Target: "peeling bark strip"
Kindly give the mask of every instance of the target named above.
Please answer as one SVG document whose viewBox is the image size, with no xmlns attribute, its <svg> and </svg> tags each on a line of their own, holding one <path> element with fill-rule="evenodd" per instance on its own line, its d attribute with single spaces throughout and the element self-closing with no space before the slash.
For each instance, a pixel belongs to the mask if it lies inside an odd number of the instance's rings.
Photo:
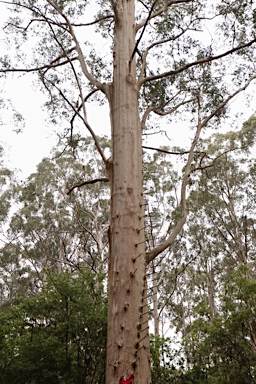
<svg viewBox="0 0 256 384">
<path fill-rule="evenodd" d="M 134 371 L 134 378 L 133 383 L 147 384 L 151 383 L 149 340 L 147 327 L 141 328 L 141 324 L 147 322 L 147 302 L 142 296 L 145 289 L 145 248 L 144 215 L 142 160 L 142 143 L 138 104 L 138 91 L 136 83 L 135 60 L 129 63 L 135 44 L 135 34 L 134 1 L 120 1 L 115 1 L 115 29 L 113 73 L 113 83 L 110 87 L 109 95 L 112 133 L 113 152 L 111 178 L 111 210 L 109 272 L 109 299 L 106 383 L 111 384 L 117 384 L 122 375 L 127 377 Z M 136 369 L 139 360 L 140 369 Z"/>
</svg>

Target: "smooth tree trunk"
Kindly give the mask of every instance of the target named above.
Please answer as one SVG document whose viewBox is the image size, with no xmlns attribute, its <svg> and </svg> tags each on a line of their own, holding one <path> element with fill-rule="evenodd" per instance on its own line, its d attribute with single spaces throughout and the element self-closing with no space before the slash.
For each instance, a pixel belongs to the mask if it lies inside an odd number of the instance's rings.
<svg viewBox="0 0 256 384">
<path fill-rule="evenodd" d="M 110 109 L 112 129 L 112 163 L 110 172 L 111 186 L 111 219 L 109 235 L 110 244 L 109 267 L 109 285 L 108 289 L 109 301 L 106 379 L 106 384 L 118 384 L 121 376 L 128 376 L 134 373 L 133 384 L 151 384 L 147 304 L 146 298 L 147 294 L 145 252 L 144 211 L 142 163 L 142 140 L 138 104 L 138 91 L 136 83 L 135 58 L 131 59 L 135 44 L 135 32 L 134 1 L 116 1 L 115 12 L 116 21 L 115 26 L 113 69 L 113 81 L 110 91 Z"/>
</svg>

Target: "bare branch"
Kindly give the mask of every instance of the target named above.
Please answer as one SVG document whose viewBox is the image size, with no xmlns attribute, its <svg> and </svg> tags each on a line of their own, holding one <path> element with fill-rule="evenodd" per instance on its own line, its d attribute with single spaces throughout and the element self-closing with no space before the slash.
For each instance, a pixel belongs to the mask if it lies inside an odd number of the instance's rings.
<svg viewBox="0 0 256 384">
<path fill-rule="evenodd" d="M 149 7 L 143 2 L 145 1 L 139 0 L 138 0 L 148 11 L 149 9 Z"/>
<path fill-rule="evenodd" d="M 202 154 L 204 154 L 203 155 L 200 161 L 200 166 L 192 168 L 191 169 L 191 174 L 197 171 L 202 171 L 206 169 L 214 167 L 217 160 L 223 156 L 224 156 L 229 153 L 235 151 L 242 151 L 246 149 L 246 147 L 233 147 L 229 149 L 220 154 L 216 157 L 213 159 L 209 158 L 211 157 L 207 155 L 208 159 L 212 160 L 212 162 L 211 164 L 203 165 L 202 166 L 202 161 L 205 156 L 206 158 L 206 153 L 204 152 L 196 152 L 195 150 L 195 153 Z"/>
<path fill-rule="evenodd" d="M 180 219 L 177 223 L 172 232 L 165 241 L 161 244 L 157 246 L 147 253 L 147 263 L 151 262 L 156 256 L 165 250 L 165 249 L 173 244 L 176 238 L 185 224 L 188 213 L 186 198 L 186 189 L 188 181 L 190 174 L 190 169 L 194 154 L 195 147 L 199 139 L 202 128 L 203 127 L 198 123 L 196 133 L 190 148 L 186 165 L 185 164 L 184 174 L 181 187 L 181 199 L 180 204 L 182 215 Z"/>
<path fill-rule="evenodd" d="M 184 155 L 189 153 L 189 151 L 179 151 L 181 152 L 174 151 L 176 152 L 172 151 L 169 151 L 159 148 L 150 147 L 146 146 L 142 146 L 142 148 L 146 149 L 153 150 L 164 153 L 172 155 Z M 200 152 L 196 152 L 195 150 L 195 153 L 202 153 Z"/>
<path fill-rule="evenodd" d="M 52 65 L 53 64 L 60 61 L 60 60 L 65 57 L 69 60 L 68 61 L 72 60 L 67 56 L 73 51 L 77 48 L 75 47 L 73 47 L 66 51 L 62 45 L 61 44 L 61 48 L 63 52 L 63 53 L 53 60 L 52 60 L 50 64 Z M 58 43 L 59 45 L 59 43 L 58 39 L 57 39 L 55 34 L 54 33 L 55 38 Z"/>
<path fill-rule="evenodd" d="M 83 107 L 83 103 L 82 102 L 79 106 L 79 101 L 76 103 L 78 104 L 77 108 L 73 108 L 73 109 L 75 112 L 71 120 L 70 121 L 71 128 L 70 139 L 71 144 L 72 142 L 74 127 L 74 121 L 76 117 L 77 116 L 82 118 L 79 112 Z M 99 91 L 99 89 L 94 89 L 84 98 L 83 102 L 86 103 L 93 94 Z M 84 123 L 84 120 L 83 121 Z"/>
<path fill-rule="evenodd" d="M 45 19 L 38 19 L 34 18 L 36 19 L 31 19 L 28 24 L 24 27 L 17 25 L 14 24 L 10 22 L 11 23 L 7 23 L 3 29 L 5 29 L 10 26 L 17 29 L 18 30 L 22 30 L 24 32 L 28 30 L 31 25 L 35 22 L 45 22 Z"/>
<path fill-rule="evenodd" d="M 151 76 L 147 77 L 143 79 L 139 82 L 139 87 L 141 87 L 144 83 L 155 80 L 174 75 L 181 73 L 190 68 L 199 65 L 212 62 L 213 61 L 220 59 L 236 52 L 245 48 L 249 47 L 255 43 L 256 43 L 256 38 L 245 44 L 241 45 L 240 45 L 225 52 L 221 54 L 214 56 L 209 56 L 203 59 L 198 60 L 187 64 L 183 66 L 176 70 L 173 70 L 165 72 L 164 73 Z"/>
<path fill-rule="evenodd" d="M 78 53 L 78 59 L 80 63 L 83 72 L 86 78 L 95 86 L 99 89 L 105 94 L 107 95 L 107 88 L 88 71 L 87 66 L 85 62 L 83 53 L 80 45 L 77 39 L 72 26 L 67 16 L 63 14 L 62 10 L 58 7 L 56 3 L 51 0 L 47 0 L 47 1 L 59 14 L 64 19 L 67 24 L 69 31 L 69 32 L 73 39 L 75 43 L 76 49 Z"/>
<path fill-rule="evenodd" d="M 154 108 L 155 107 L 151 106 L 147 108 L 144 113 L 141 120 L 141 129 L 143 133 L 146 123 L 146 121 L 149 115 L 154 109 Z"/>
<path fill-rule="evenodd" d="M 171 98 L 164 104 L 160 106 L 160 105 L 155 107 L 153 106 L 148 107 L 145 111 L 142 117 L 141 122 L 141 127 L 142 131 L 143 131 L 145 127 L 146 121 L 150 113 L 153 111 L 155 112 L 156 109 L 163 108 L 169 103 L 175 99 L 181 92 L 182 91 L 178 91 L 178 93 Z"/>
<path fill-rule="evenodd" d="M 109 182 L 109 179 L 107 178 L 98 178 L 96 179 L 85 181 L 78 183 L 74 184 L 68 191 L 68 192 L 65 194 L 70 195 L 75 188 L 79 188 L 85 185 L 93 184 L 99 182 Z"/>
<path fill-rule="evenodd" d="M 72 23 L 70 24 L 74 27 L 86 26 L 90 26 L 98 23 L 104 20 L 111 19 L 115 18 L 114 17 L 114 15 L 105 15 L 107 16 L 103 16 L 91 22 L 87 23 Z"/>
<path fill-rule="evenodd" d="M 71 61 L 74 61 L 78 59 L 77 57 L 73 57 L 75 58 L 70 58 L 67 60 L 63 61 L 60 63 L 55 63 L 39 66 L 41 67 L 27 68 L 4 68 L 0 69 L 0 73 L 17 72 L 22 72 L 26 73 L 35 72 L 43 70 L 48 70 L 52 68 L 56 68 L 65 65 Z"/>
<path fill-rule="evenodd" d="M 65 31 L 67 31 L 66 27 L 66 23 L 59 23 L 49 18 L 44 15 L 42 15 L 42 19 L 36 18 L 31 19 L 28 23 L 27 26 L 24 27 L 10 23 L 6 24 L 6 26 L 2 29 L 6 29 L 8 26 L 12 26 L 12 27 L 17 29 L 18 30 L 27 31 L 31 25 L 35 22 L 46 22 L 49 24 L 54 25 L 60 27 Z M 24 7 L 29 10 L 32 11 L 32 9 L 28 7 Z M 36 8 L 38 13 L 40 14 L 41 13 L 38 8 Z M 21 3 L 20 6 L 22 6 Z M 13 4 L 14 6 L 14 3 Z"/>
</svg>

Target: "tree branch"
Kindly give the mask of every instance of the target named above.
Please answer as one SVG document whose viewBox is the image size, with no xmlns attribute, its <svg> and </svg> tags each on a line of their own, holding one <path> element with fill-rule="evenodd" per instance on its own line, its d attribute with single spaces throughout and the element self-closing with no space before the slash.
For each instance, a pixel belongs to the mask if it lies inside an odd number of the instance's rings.
<svg viewBox="0 0 256 384">
<path fill-rule="evenodd" d="M 53 60 L 52 60 L 50 64 L 52 65 L 53 64 L 60 61 L 62 58 L 66 57 L 69 62 L 71 60 L 68 55 L 73 52 L 76 48 L 77 47 L 73 47 L 69 49 L 66 51 L 62 45 L 61 45 L 57 39 L 55 33 L 54 35 L 57 42 L 60 46 L 63 52 L 63 53 Z"/>
<path fill-rule="evenodd" d="M 138 49 L 139 44 L 142 38 L 145 31 L 147 25 L 151 17 L 151 15 L 155 6 L 158 1 L 159 0 L 155 0 L 152 5 L 149 11 L 148 17 L 147 18 L 145 22 L 141 33 L 139 37 L 136 42 L 135 46 L 130 59 L 129 62 L 129 66 L 131 66 L 131 64 L 136 52 Z"/>
<path fill-rule="evenodd" d="M 100 17 L 100 18 L 88 23 L 71 23 L 72 27 L 89 26 L 96 24 L 99 22 L 104 21 L 102 20 L 113 19 L 114 17 L 114 15 L 108 15 L 104 16 Z"/>
<path fill-rule="evenodd" d="M 209 121 L 221 111 L 228 103 L 232 99 L 238 94 L 245 90 L 249 86 L 252 81 L 256 79 L 256 75 L 254 75 L 240 88 L 231 95 L 222 103 L 218 106 L 215 109 L 210 115 L 201 122 L 198 123 L 196 133 L 190 149 L 187 161 L 184 172 L 181 189 L 181 200 L 180 205 L 182 213 L 182 217 L 177 223 L 172 232 L 163 243 L 157 246 L 147 253 L 146 258 L 147 263 L 151 262 L 158 255 L 173 244 L 176 238 L 182 229 L 186 221 L 188 214 L 187 206 L 186 201 L 186 189 L 188 181 L 191 171 L 191 166 L 193 159 L 195 151 L 195 147 L 199 139 L 202 128 L 206 126 Z"/>
<path fill-rule="evenodd" d="M 83 98 L 82 101 L 82 106 L 80 106 L 80 110 L 82 107 L 84 112 L 84 117 L 82 117 L 80 113 L 78 111 L 66 97 L 60 88 L 55 84 L 51 82 L 50 82 L 58 91 L 63 98 L 73 110 L 75 114 L 72 119 L 76 118 L 74 117 L 76 116 L 80 117 L 83 122 L 90 133 L 94 141 L 96 147 L 107 169 L 108 162 L 101 147 L 97 137 L 93 130 L 89 124 L 86 117 L 85 104 L 85 100 L 86 102 L 87 98 Z M 92 91 L 89 95 L 90 95 L 96 91 Z"/>
<path fill-rule="evenodd" d="M 242 49 L 249 47 L 255 43 L 256 43 L 256 38 L 245 44 L 241 45 L 240 45 L 225 52 L 221 54 L 214 56 L 209 56 L 203 59 L 198 60 L 187 64 L 183 66 L 176 70 L 173 70 L 165 72 L 164 73 L 151 76 L 145 78 L 141 80 L 138 84 L 140 88 L 144 83 L 151 81 L 156 80 L 163 78 L 181 73 L 190 68 L 194 66 L 200 65 L 205 63 L 209 63 L 216 60 L 220 59 L 236 52 Z"/>
<path fill-rule="evenodd" d="M 185 166 L 184 174 L 182 182 L 181 191 L 181 200 L 180 205 L 182 213 L 181 219 L 177 223 L 172 232 L 165 241 L 161 244 L 157 246 L 147 253 L 146 258 L 146 262 L 149 263 L 154 260 L 155 257 L 164 251 L 164 250 L 172 245 L 183 227 L 186 221 L 188 213 L 186 201 L 186 190 L 187 184 L 189 177 L 191 164 L 193 160 L 194 150 L 199 138 L 201 131 L 202 127 L 198 124 L 195 136 L 189 151 L 187 162 Z"/>
<path fill-rule="evenodd" d="M 180 107 L 189 103 L 195 100 L 195 98 L 190 98 L 192 99 L 189 99 L 179 103 L 174 107 L 166 111 L 162 111 L 161 113 L 161 106 L 159 107 L 154 108 L 153 111 L 156 114 L 160 116 L 165 116 L 174 112 Z M 166 105 L 168 104 L 167 102 Z"/>
<path fill-rule="evenodd" d="M 156 46 L 172 41 L 178 38 L 184 34 L 185 32 L 186 31 L 182 31 L 181 33 L 176 36 L 160 40 L 153 43 L 145 49 L 145 52 L 144 52 L 142 57 L 141 58 L 142 62 L 139 76 L 138 77 L 138 83 L 140 84 L 143 80 L 143 74 L 145 73 L 146 67 L 146 62 L 149 51 Z"/>
<path fill-rule="evenodd" d="M 141 122 L 141 127 L 142 131 L 143 131 L 145 127 L 146 121 L 148 117 L 151 112 L 155 112 L 155 110 L 163 108 L 176 98 L 181 92 L 181 89 L 180 91 L 164 104 L 156 106 L 151 106 L 146 109 L 142 117 Z"/>
<path fill-rule="evenodd" d="M 204 151 L 203 155 L 205 155 L 201 158 L 200 163 L 201 165 L 197 167 L 193 168 L 191 168 L 191 174 L 197 171 L 202 171 L 206 169 L 214 167 L 215 164 L 218 159 L 223 156 L 230 152 L 238 150 L 243 150 L 243 148 L 241 147 L 236 147 L 229 149 L 218 155 L 218 156 L 213 159 L 211 164 L 203 165 L 201 163 L 204 156 L 205 158 L 206 154 Z M 197 153 L 201 153 L 203 152 L 199 152 Z M 210 158 L 209 156 L 208 158 Z M 195 152 L 196 154 L 196 151 Z"/>
<path fill-rule="evenodd" d="M 186 100 L 182 101 L 172 108 L 166 111 L 160 111 L 163 109 L 178 96 L 181 92 L 180 90 L 179 92 L 164 104 L 153 107 L 153 106 L 148 107 L 145 111 L 142 117 L 141 123 L 141 127 L 142 131 L 143 131 L 145 127 L 146 121 L 150 113 L 153 112 L 158 115 L 161 116 L 165 116 L 171 114 L 177 110 L 178 110 L 178 108 L 195 100 L 195 98 L 193 98 Z"/>
<path fill-rule="evenodd" d="M 17 25 L 16 25 L 12 23 L 8 23 L 3 29 L 7 28 L 8 26 L 12 26 L 12 27 L 17 29 L 18 30 L 23 30 L 21 31 L 26 32 L 29 28 L 34 22 L 46 22 L 46 20 L 45 18 L 41 19 L 33 18 L 35 19 L 31 19 L 28 24 L 24 27 Z M 55 25 L 59 25 L 59 24 L 51 20 L 51 24 Z M 47 19 L 48 21 L 49 23 L 49 19 Z"/>
<path fill-rule="evenodd" d="M 218 106 L 207 118 L 206 117 L 202 123 L 202 126 L 206 126 L 207 123 L 217 114 L 228 104 L 228 102 L 236 96 L 243 91 L 249 86 L 252 81 L 256 79 L 256 75 L 254 75 L 241 87 L 236 91 L 234 93 L 227 97 L 227 99 Z"/>
<path fill-rule="evenodd" d="M 80 63 L 83 72 L 86 78 L 95 86 L 99 89 L 105 94 L 107 95 L 107 88 L 88 71 L 87 66 L 85 62 L 82 50 L 80 45 L 77 39 L 72 26 L 69 20 L 66 15 L 64 15 L 62 11 L 56 3 L 51 0 L 46 0 L 59 14 L 66 21 L 69 31 L 69 32 L 73 39 L 78 53 L 78 59 Z"/>
<path fill-rule="evenodd" d="M 164 150 L 160 148 L 149 147 L 147 146 L 142 146 L 142 148 L 152 150 L 158 151 L 159 152 L 168 154 L 173 155 L 184 155 L 189 153 L 189 151 L 187 151 L 177 152 Z M 202 152 L 198 152 L 196 153 L 200 153 Z"/>
<path fill-rule="evenodd" d="M 70 195 L 74 189 L 79 188 L 85 185 L 93 184 L 99 182 L 109 182 L 109 179 L 107 178 L 98 178 L 96 179 L 85 181 L 78 183 L 74 184 L 67 192 L 67 193 L 65 194 Z"/>
<path fill-rule="evenodd" d="M 49 26 L 57 43 L 60 47 L 69 62 L 76 81 L 78 87 L 81 100 L 81 104 L 84 116 L 83 121 L 86 127 L 89 131 L 91 135 L 92 136 L 97 149 L 105 165 L 107 166 L 107 161 L 103 151 L 97 138 L 97 137 L 88 122 L 87 117 L 85 104 L 86 98 L 84 98 L 83 93 L 82 87 L 80 83 L 80 80 L 77 74 L 73 64 L 68 57 L 64 48 L 60 41 L 58 39 L 52 26 L 49 23 Z M 65 100 L 72 108 L 76 113 L 77 111 L 76 110 L 63 93 L 55 84 L 51 83 L 54 87 L 56 87 L 62 96 Z M 95 92 L 94 90 L 92 94 Z"/>
<path fill-rule="evenodd" d="M 55 63 L 39 66 L 41 67 L 27 68 L 4 68 L 0 69 L 0 73 L 17 72 L 23 72 L 27 73 L 40 71 L 43 70 L 48 70 L 52 68 L 56 68 L 65 65 L 71 61 L 74 61 L 78 59 L 78 57 L 73 57 L 75 58 L 70 58 L 67 60 L 63 61 L 60 63 Z"/>
<path fill-rule="evenodd" d="M 158 318 L 160 318 L 161 314 L 162 313 L 164 309 L 167 305 L 177 288 L 178 282 L 179 277 L 184 273 L 186 269 L 197 257 L 198 256 L 195 256 L 191 258 L 179 271 L 175 272 L 175 279 L 173 288 L 170 294 L 169 294 L 164 302 L 164 304 L 162 305 L 160 310 L 158 314 Z"/>
<path fill-rule="evenodd" d="M 76 109 L 74 107 L 73 109 L 75 112 L 73 116 L 70 121 L 71 128 L 70 139 L 70 143 L 72 144 L 73 133 L 74 129 L 74 121 L 76 117 L 77 116 L 81 118 L 83 117 L 79 114 L 79 111 L 83 108 L 83 104 L 84 103 L 86 103 L 93 94 L 99 91 L 99 89 L 93 89 L 84 99 L 83 101 L 84 102 L 79 105 L 79 100 L 77 103 L 78 105 Z M 83 122 L 85 121 L 82 118 Z"/>
</svg>

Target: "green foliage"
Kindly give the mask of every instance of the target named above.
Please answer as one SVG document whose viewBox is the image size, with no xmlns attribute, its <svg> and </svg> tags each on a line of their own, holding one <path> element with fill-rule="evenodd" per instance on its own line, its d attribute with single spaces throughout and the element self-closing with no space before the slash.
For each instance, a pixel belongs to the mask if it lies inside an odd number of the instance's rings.
<svg viewBox="0 0 256 384">
<path fill-rule="evenodd" d="M 2 300 L 11 302 L 18 295 L 35 293 L 42 285 L 44 278 L 43 268 L 53 271 L 61 271 L 64 267 L 70 270 L 77 268 L 90 268 L 101 273 L 106 269 L 105 258 L 107 254 L 107 232 L 109 216 L 109 195 L 108 184 L 91 184 L 75 189 L 68 197 L 67 192 L 76 184 L 82 183 L 83 181 L 106 176 L 103 170 L 97 155 L 93 156 L 94 147 L 90 138 L 82 139 L 74 136 L 75 147 L 71 150 L 61 154 L 62 148 L 56 147 L 53 152 L 53 159 L 43 159 L 34 173 L 21 183 L 17 182 L 7 189 L 0 202 L 0 209 L 2 201 L 6 211 L 12 201 L 16 208 L 9 217 L 9 226 L 6 238 L 6 245 L 3 249 L 3 256 L 0 260 L 1 275 L 4 282 L 2 289 Z M 106 149 L 109 147 L 109 142 L 103 137 L 102 142 Z M 3 200 L 8 192 L 9 200 Z"/>
<path fill-rule="evenodd" d="M 0 382 L 13 384 L 32 383 L 38 384 L 43 383 L 100 383 L 104 382 L 107 305 L 102 285 L 99 284 L 99 278 L 89 271 L 80 271 L 76 276 L 68 272 L 60 274 L 50 274 L 41 292 L 30 298 L 17 298 L 14 306 L 7 311 L 1 310 L 0 314 L 1 318 L 0 334 L 1 338 L 0 369 Z"/>
<path fill-rule="evenodd" d="M 215 134 L 200 143 L 198 154 L 195 157 L 195 167 L 200 173 L 192 173 L 189 200 L 190 215 L 183 236 L 183 242 L 178 244 L 172 251 L 172 260 L 181 253 L 181 259 L 186 261 L 187 254 L 191 254 L 191 261 L 183 270 L 183 274 L 177 277 L 180 269 L 176 268 L 176 280 L 171 266 L 166 265 L 164 288 L 167 294 L 173 290 L 172 301 L 167 303 L 169 321 L 180 335 L 180 355 L 184 357 L 184 364 L 178 371 L 174 383 L 202 383 L 213 384 L 217 383 L 238 384 L 255 382 L 256 353 L 255 344 L 256 336 L 255 313 L 256 291 L 255 280 L 256 276 L 255 261 L 255 190 L 254 186 L 255 166 L 252 156 L 255 140 L 254 117 L 251 117 L 239 131 L 234 131 L 223 134 Z"/>
<path fill-rule="evenodd" d="M 193 322 L 191 331 L 186 338 L 186 342 L 189 347 L 190 361 L 193 367 L 185 374 L 181 382 L 188 383 L 208 383 L 213 384 L 218 382 L 233 383 L 238 384 L 247 383 L 251 384 L 255 382 L 255 368 L 256 364 L 255 345 L 252 338 L 256 331 L 254 314 L 256 309 L 255 304 L 255 298 L 256 292 L 255 285 L 255 281 L 249 281 L 240 271 L 230 273 L 223 301 L 222 311 L 213 321 L 199 320 Z"/>
<path fill-rule="evenodd" d="M 178 375 L 178 371 L 176 368 L 177 363 L 176 352 L 172 348 L 170 339 L 166 339 L 152 335 L 151 334 L 150 343 L 150 348 L 152 363 L 152 384 L 169 383 L 175 383 L 175 379 Z"/>
<path fill-rule="evenodd" d="M 170 156 L 163 152 L 145 152 L 143 158 L 144 189 L 145 193 L 145 200 L 146 204 L 145 209 L 147 215 L 146 220 L 146 228 L 148 243 L 148 247 L 153 246 L 156 242 L 161 241 L 161 232 L 164 222 L 172 220 L 170 226 L 176 223 L 175 213 L 173 213 L 175 205 L 174 191 L 178 182 L 178 177 L 177 172 L 174 171 L 172 163 L 169 158 Z M 168 152 L 169 148 L 167 147 L 163 147 L 160 149 Z"/>
<path fill-rule="evenodd" d="M 11 204 L 11 197 L 9 189 L 13 179 L 13 172 L 12 172 L 7 168 L 6 168 L 4 160 L 4 151 L 2 146 L 0 144 L 0 224 L 4 224 L 2 223 L 6 220 Z"/>
</svg>

